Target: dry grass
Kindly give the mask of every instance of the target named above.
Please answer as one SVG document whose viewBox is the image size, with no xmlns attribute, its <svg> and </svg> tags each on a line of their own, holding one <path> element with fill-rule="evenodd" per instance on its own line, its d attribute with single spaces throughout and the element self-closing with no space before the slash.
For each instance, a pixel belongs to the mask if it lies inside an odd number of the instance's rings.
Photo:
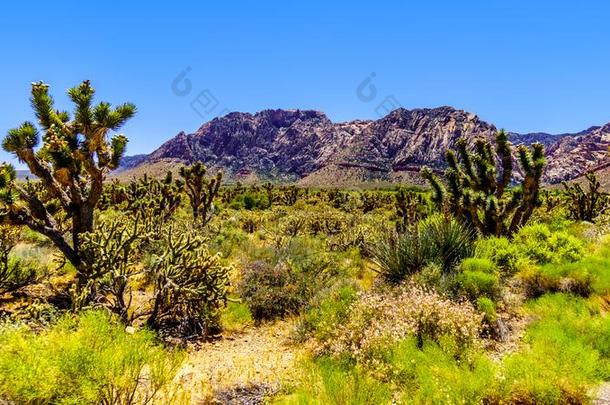
<svg viewBox="0 0 610 405">
<path fill-rule="evenodd" d="M 190 396 L 192 403 L 200 403 L 210 401 L 218 392 L 236 389 L 240 387 L 256 386 L 279 387 L 280 383 L 290 378 L 294 371 L 295 361 L 302 350 L 290 344 L 289 337 L 294 328 L 294 321 L 279 321 L 275 323 L 247 329 L 244 333 L 228 335 L 219 340 L 204 344 L 190 353 L 176 377 L 176 384 L 181 386 Z"/>
</svg>

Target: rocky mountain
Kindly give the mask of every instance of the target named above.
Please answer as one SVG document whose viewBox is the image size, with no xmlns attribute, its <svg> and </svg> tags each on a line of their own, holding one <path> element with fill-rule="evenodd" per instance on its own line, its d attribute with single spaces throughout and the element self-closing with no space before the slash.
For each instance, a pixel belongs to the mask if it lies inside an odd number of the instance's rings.
<svg viewBox="0 0 610 405">
<path fill-rule="evenodd" d="M 543 132 L 528 133 L 522 134 L 513 132 L 509 133 L 510 138 L 511 142 L 517 145 L 520 144 L 530 145 L 536 142 L 542 143 L 543 145 L 548 146 L 557 142 L 566 137 L 575 137 L 585 135 L 590 133 L 599 128 L 598 126 L 594 126 L 585 130 L 575 133 L 551 134 Z"/>
<path fill-rule="evenodd" d="M 122 164 L 125 175 L 146 171 L 158 173 L 172 167 L 201 160 L 212 169 L 223 170 L 228 178 L 262 180 L 269 179 L 299 181 L 304 184 L 332 184 L 356 181 L 395 181 L 407 179 L 417 181 L 419 170 L 425 165 L 439 170 L 444 167 L 443 157 L 446 150 L 452 148 L 457 138 L 464 137 L 473 141 L 479 137 L 493 140 L 497 128 L 471 113 L 445 106 L 437 108 L 408 110 L 398 109 L 378 120 L 362 120 L 334 123 L 322 112 L 299 110 L 265 110 L 254 114 L 234 112 L 207 122 L 192 134 L 181 132 L 150 154 L 126 158 Z M 555 182 L 576 177 L 586 170 L 604 163 L 610 139 L 610 124 L 603 127 L 593 127 L 576 134 L 553 135 L 544 133 L 517 134 L 511 132 L 510 139 L 514 144 L 540 142 L 545 144 L 549 162 L 545 177 L 548 182 Z"/>
<path fill-rule="evenodd" d="M 134 167 L 157 164 L 161 162 L 174 163 L 178 162 L 191 163 L 200 159 L 210 167 L 224 170 L 230 177 L 252 175 L 259 179 L 270 178 L 305 181 L 309 176 L 338 177 L 347 172 L 359 171 L 365 177 L 389 180 L 402 172 L 418 172 L 423 164 L 439 169 L 443 167 L 443 154 L 459 137 L 466 136 L 473 139 L 479 136 L 492 139 L 497 128 L 479 119 L 476 115 L 448 107 L 441 107 L 432 109 L 396 110 L 379 120 L 359 120 L 334 124 L 324 113 L 317 111 L 287 110 L 267 110 L 254 114 L 235 112 L 208 122 L 191 135 L 181 132 L 152 153 L 139 161 Z"/>
</svg>

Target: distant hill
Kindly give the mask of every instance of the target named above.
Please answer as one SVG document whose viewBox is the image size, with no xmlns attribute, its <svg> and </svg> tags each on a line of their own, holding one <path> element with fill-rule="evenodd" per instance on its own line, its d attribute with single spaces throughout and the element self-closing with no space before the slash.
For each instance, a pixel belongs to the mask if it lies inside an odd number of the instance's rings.
<svg viewBox="0 0 610 405">
<path fill-rule="evenodd" d="M 334 124 L 323 112 L 295 110 L 267 110 L 254 114 L 234 112 L 206 123 L 191 135 L 181 132 L 144 158 L 121 174 L 127 176 L 162 167 L 167 168 L 200 160 L 213 169 L 223 170 L 229 178 L 237 179 L 298 181 L 305 184 L 350 183 L 356 174 L 358 182 L 373 181 L 396 181 L 406 177 L 416 177 L 423 164 L 438 169 L 444 168 L 443 154 L 462 135 L 473 140 L 477 137 L 493 139 L 496 127 L 479 119 L 476 115 L 449 107 L 431 109 L 395 110 L 380 120 L 358 120 Z"/>
<path fill-rule="evenodd" d="M 495 126 L 480 119 L 475 114 L 445 106 L 436 108 L 406 110 L 401 108 L 378 120 L 356 120 L 334 124 L 323 112 L 306 110 L 265 110 L 255 114 L 234 112 L 207 122 L 192 134 L 181 132 L 167 141 L 151 154 L 128 157 L 123 160 L 119 175 L 123 177 L 136 176 L 146 172 L 157 175 L 181 165 L 200 160 L 213 170 L 223 170 L 228 179 L 247 181 L 275 180 L 292 181 L 314 185 L 377 182 L 419 181 L 419 171 L 423 165 L 439 170 L 444 168 L 444 154 L 461 136 L 473 141 L 479 137 L 493 139 L 497 130 Z M 544 143 L 549 163 L 544 176 L 545 182 L 554 183 L 581 176 L 585 171 L 607 164 L 607 126 L 596 126 L 577 133 L 554 134 L 542 133 L 510 133 L 511 143 L 530 145 L 535 142 Z"/>
</svg>

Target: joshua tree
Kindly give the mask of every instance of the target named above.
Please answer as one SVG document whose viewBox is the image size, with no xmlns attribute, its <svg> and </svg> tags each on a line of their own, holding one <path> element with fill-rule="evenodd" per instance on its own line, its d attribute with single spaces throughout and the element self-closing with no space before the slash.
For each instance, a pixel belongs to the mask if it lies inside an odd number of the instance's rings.
<svg viewBox="0 0 610 405">
<path fill-rule="evenodd" d="M 81 250 L 82 234 L 94 230 L 94 210 L 102 194 L 104 178 L 107 172 L 117 167 L 126 147 L 127 139 L 124 135 L 115 135 L 108 139 L 108 133 L 117 130 L 136 113 L 136 107 L 128 102 L 113 108 L 107 102 L 91 105 L 95 91 L 88 80 L 68 90 L 68 96 L 75 105 L 73 118 L 65 111 L 56 110 L 47 84 L 40 82 L 32 84 L 31 103 L 38 122 L 38 128 L 33 122 L 25 122 L 17 128 L 9 130 L 1 146 L 27 165 L 31 173 L 39 179 L 39 186 L 33 188 L 30 181 L 24 185 L 16 181 L 14 168 L 5 163 L 0 169 L 0 223 L 26 226 L 48 237 L 79 272 L 79 284 L 86 282 L 90 269 Z M 69 235 L 65 235 L 62 223 L 67 223 Z M 42 133 L 42 145 L 36 150 L 39 145 L 39 129 Z"/>
<path fill-rule="evenodd" d="M 206 178 L 207 169 L 202 162 L 198 162 L 190 166 L 185 166 L 180 169 L 179 173 L 182 178 L 184 190 L 188 197 L 192 209 L 193 219 L 198 223 L 204 225 L 208 223 L 211 217 L 214 199 L 218 194 L 222 178 L 222 173 L 218 172 L 216 176 L 212 178 Z"/>
<path fill-rule="evenodd" d="M 600 190 L 601 185 L 594 172 L 588 172 L 585 176 L 588 183 L 588 190 L 585 192 L 579 183 L 570 184 L 563 182 L 564 189 L 569 201 L 568 206 L 570 213 L 572 219 L 594 222 L 596 218 L 610 207 L 610 199 L 608 194 Z"/>
<path fill-rule="evenodd" d="M 476 140 L 473 152 L 469 151 L 466 140 L 462 138 L 456 143 L 457 151 L 449 150 L 446 154 L 446 160 L 449 167 L 445 172 L 445 178 L 448 188 L 448 194 L 444 186 L 428 167 L 422 170 L 422 174 L 430 183 L 434 192 L 434 201 L 440 205 L 444 205 L 460 220 L 474 229 L 478 229 L 483 235 L 511 235 L 529 220 L 535 207 L 540 204 L 539 196 L 541 175 L 545 164 L 543 146 L 538 143 L 532 144 L 532 150 L 521 144 L 517 149 L 517 157 L 520 164 L 523 178 L 519 187 L 515 187 L 508 191 L 513 176 L 513 162 L 512 147 L 504 130 L 497 133 L 495 151 L 500 164 L 497 169 L 497 160 L 489 141 L 481 139 Z"/>
</svg>

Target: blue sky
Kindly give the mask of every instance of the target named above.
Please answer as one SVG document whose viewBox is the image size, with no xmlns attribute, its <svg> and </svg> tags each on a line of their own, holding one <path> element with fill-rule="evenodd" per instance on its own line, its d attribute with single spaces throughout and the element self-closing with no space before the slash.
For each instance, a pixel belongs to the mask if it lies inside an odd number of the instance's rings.
<svg viewBox="0 0 610 405">
<path fill-rule="evenodd" d="M 42 80 L 50 84 L 59 106 L 69 109 L 64 90 L 84 79 L 91 79 L 98 92 L 98 99 L 115 103 L 132 100 L 140 112 L 123 130 L 130 139 L 128 154 L 149 152 L 181 130 L 192 131 L 217 114 L 231 110 L 254 112 L 266 108 L 295 108 L 324 110 L 334 121 L 377 117 L 380 104 L 387 107 L 397 102 L 406 108 L 449 105 L 477 113 L 482 118 L 510 131 L 573 132 L 610 121 L 610 3 L 602 1 L 434 1 L 392 1 L 224 2 L 220 1 L 124 2 L 105 1 L 5 2 L 0 6 L 0 112 L 0 133 L 33 117 L 28 102 L 29 82 Z M 357 91 L 359 85 L 374 72 L 375 94 Z M 185 81 L 176 78 L 183 71 L 190 82 L 190 92 Z M 0 151 L 0 161 L 10 157 Z"/>
</svg>

